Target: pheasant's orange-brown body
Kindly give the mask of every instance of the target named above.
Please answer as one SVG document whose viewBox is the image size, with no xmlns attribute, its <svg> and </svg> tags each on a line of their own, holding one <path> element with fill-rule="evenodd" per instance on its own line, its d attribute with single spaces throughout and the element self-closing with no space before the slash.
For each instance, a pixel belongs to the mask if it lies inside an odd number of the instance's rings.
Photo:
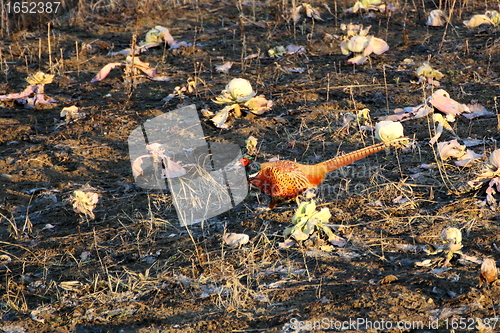
<svg viewBox="0 0 500 333">
<path fill-rule="evenodd" d="M 291 161 L 283 160 L 262 163 L 260 170 L 255 176 L 250 178 L 251 183 L 265 193 L 271 196 L 271 202 L 268 208 L 272 209 L 281 201 L 295 198 L 304 192 L 309 189 L 318 187 L 324 180 L 328 172 L 330 172 L 364 158 L 402 141 L 401 139 L 391 141 L 382 143 L 363 148 L 353 152 L 313 165 L 306 165 Z"/>
</svg>

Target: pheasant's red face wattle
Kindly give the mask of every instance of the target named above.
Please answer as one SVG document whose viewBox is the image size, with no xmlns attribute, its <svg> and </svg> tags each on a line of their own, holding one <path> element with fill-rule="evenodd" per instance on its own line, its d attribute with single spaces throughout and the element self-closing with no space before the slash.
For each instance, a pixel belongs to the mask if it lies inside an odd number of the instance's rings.
<svg viewBox="0 0 500 333">
<path fill-rule="evenodd" d="M 246 167 L 247 166 L 249 165 L 250 161 L 248 158 L 242 158 L 239 160 L 240 164 L 241 164 Z"/>
</svg>

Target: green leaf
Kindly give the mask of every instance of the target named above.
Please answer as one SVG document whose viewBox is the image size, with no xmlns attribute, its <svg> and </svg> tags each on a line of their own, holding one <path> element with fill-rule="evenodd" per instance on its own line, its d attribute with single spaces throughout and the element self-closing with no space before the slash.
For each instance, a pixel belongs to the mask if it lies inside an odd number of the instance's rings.
<svg viewBox="0 0 500 333">
<path fill-rule="evenodd" d="M 329 240 L 333 238 L 335 238 L 335 236 L 333 232 L 330 227 L 326 226 L 321 226 L 321 228 L 325 233 L 327 236 Z"/>
<path fill-rule="evenodd" d="M 304 232 L 305 233 L 309 235 L 313 233 L 316 225 L 319 220 L 315 219 L 309 219 L 305 225 L 303 230 Z"/>
<path fill-rule="evenodd" d="M 319 211 L 316 211 L 316 205 L 314 199 L 309 201 L 300 203 L 292 219 L 293 227 L 286 228 L 284 231 L 285 236 L 291 235 L 295 239 L 298 241 L 308 239 L 310 235 L 314 232 L 316 228 L 324 230 L 329 238 L 333 237 L 334 235 L 330 228 L 322 225 L 327 222 L 331 216 L 331 214 L 328 208 L 323 208 Z"/>
<path fill-rule="evenodd" d="M 294 229 L 300 229 L 304 228 L 304 227 L 308 221 L 308 218 L 304 216 L 305 217 L 301 217 L 301 218 L 296 224 L 294 227 Z"/>
<path fill-rule="evenodd" d="M 314 201 L 315 200 L 310 200 L 310 202 L 306 205 L 305 210 L 305 215 L 310 216 L 308 215 L 312 215 L 316 209 L 316 205 Z"/>
<path fill-rule="evenodd" d="M 322 208 L 319 212 L 317 212 L 310 217 L 310 219 L 317 219 L 324 223 L 328 222 L 328 221 L 331 216 L 331 214 L 328 208 L 324 207 L 326 208 Z"/>
<path fill-rule="evenodd" d="M 309 204 L 309 202 L 302 202 L 299 206 L 294 215 L 292 218 L 292 222 L 293 224 L 297 224 L 297 221 L 301 219 L 305 214 L 306 210 L 306 208 Z"/>
</svg>

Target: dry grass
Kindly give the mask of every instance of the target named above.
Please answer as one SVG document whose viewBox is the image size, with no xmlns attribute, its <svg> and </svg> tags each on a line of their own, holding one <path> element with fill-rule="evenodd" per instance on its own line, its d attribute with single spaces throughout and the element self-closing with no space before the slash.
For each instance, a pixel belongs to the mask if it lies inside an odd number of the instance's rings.
<svg viewBox="0 0 500 333">
<path fill-rule="evenodd" d="M 21 10 L 18 8 L 14 9 L 13 5 L 15 1 L 1 1 L 0 6 L 1 16 L 0 37 L 4 38 L 20 31 L 34 31 L 40 29 L 44 30 L 49 22 L 54 26 L 76 26 L 84 24 L 93 20 L 98 20 L 110 15 L 123 14 L 134 16 L 133 13 L 139 16 L 146 16 L 153 12 L 159 12 L 175 10 L 180 7 L 188 5 L 198 5 L 198 1 L 166 1 L 150 0 L 137 2 L 125 1 L 104 1 L 60 0 L 57 13 L 47 13 L 45 9 L 40 13 L 41 9 L 36 8 L 37 12 L 36 14 L 13 12 Z M 41 1 L 27 0 L 28 9 L 32 10 L 35 8 L 32 2 L 37 4 Z M 57 3 L 53 1 L 42 0 L 43 3 Z"/>
</svg>

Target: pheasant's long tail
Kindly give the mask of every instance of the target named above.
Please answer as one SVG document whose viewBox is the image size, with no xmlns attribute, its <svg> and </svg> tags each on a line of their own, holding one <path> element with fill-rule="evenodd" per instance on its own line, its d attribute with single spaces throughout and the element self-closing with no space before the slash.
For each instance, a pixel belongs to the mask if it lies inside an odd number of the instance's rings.
<svg viewBox="0 0 500 333">
<path fill-rule="evenodd" d="M 330 172 L 364 158 L 370 155 L 378 152 L 386 148 L 391 146 L 395 146 L 401 144 L 405 141 L 407 142 L 409 140 L 406 138 L 401 138 L 390 141 L 377 144 L 357 150 L 353 152 L 340 156 L 334 158 L 318 164 L 318 166 L 322 166 L 326 167 L 328 173 Z"/>
</svg>

